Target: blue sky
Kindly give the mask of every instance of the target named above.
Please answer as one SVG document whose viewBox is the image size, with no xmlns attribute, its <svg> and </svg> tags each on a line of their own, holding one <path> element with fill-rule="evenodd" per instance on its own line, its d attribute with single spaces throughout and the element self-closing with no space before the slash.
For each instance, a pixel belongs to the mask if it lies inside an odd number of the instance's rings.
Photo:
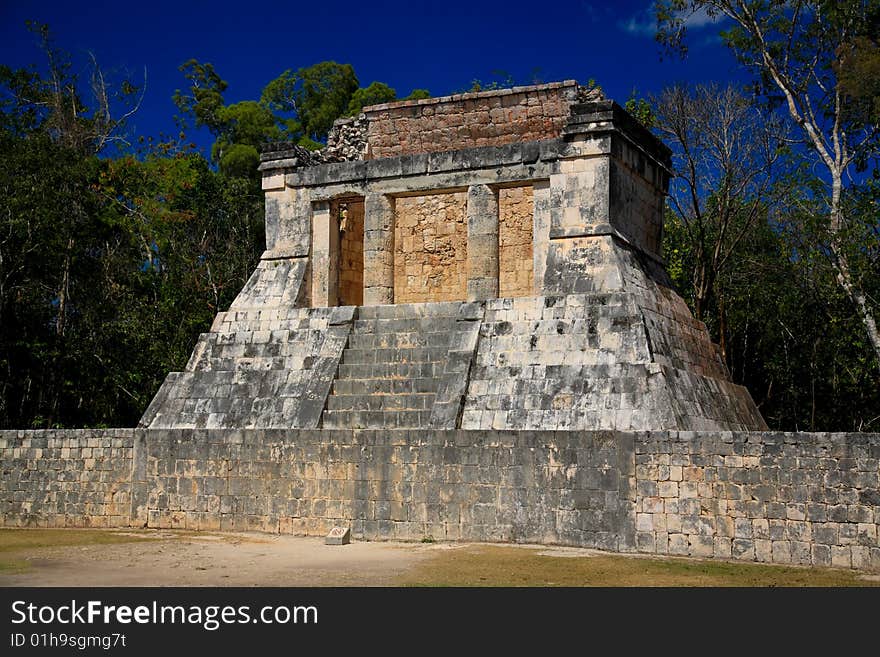
<svg viewBox="0 0 880 657">
<path fill-rule="evenodd" d="M 128 129 L 138 136 L 174 133 L 172 93 L 186 84 L 177 67 L 189 58 L 212 63 L 228 83 L 227 102 L 258 98 L 263 86 L 288 68 L 295 69 L 329 59 L 352 64 L 363 87 L 376 79 L 391 85 L 402 97 L 418 86 L 437 96 L 463 90 L 474 79 L 490 80 L 494 71 L 504 70 L 519 83 L 530 83 L 536 72 L 542 81 L 595 78 L 609 96 L 623 103 L 635 87 L 640 93 L 655 92 L 670 82 L 746 79 L 717 37 L 719 27 L 699 16 L 693 23 L 690 57 L 685 61 L 659 57 L 647 0 L 602 3 L 597 1 L 542 2 L 461 0 L 395 2 L 376 0 L 369 2 L 196 2 L 159 0 L 109 3 L 0 0 L 0 62 L 15 67 L 44 62 L 33 35 L 23 27 L 26 19 L 49 23 L 58 45 L 72 54 L 84 74 L 89 50 L 112 79 L 120 80 L 127 71 L 138 81 L 147 68 L 147 90 L 142 106 Z M 209 136 L 194 134 L 198 144 L 209 145 Z"/>
</svg>

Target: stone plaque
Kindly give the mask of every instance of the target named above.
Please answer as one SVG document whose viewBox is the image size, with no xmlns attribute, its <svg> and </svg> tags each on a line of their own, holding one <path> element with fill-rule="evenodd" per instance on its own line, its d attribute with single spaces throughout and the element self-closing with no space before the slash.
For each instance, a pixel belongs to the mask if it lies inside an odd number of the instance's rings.
<svg viewBox="0 0 880 657">
<path fill-rule="evenodd" d="M 326 537 L 325 544 L 330 545 L 342 545 L 349 544 L 351 535 L 350 529 L 346 527 L 333 527 Z"/>
</svg>

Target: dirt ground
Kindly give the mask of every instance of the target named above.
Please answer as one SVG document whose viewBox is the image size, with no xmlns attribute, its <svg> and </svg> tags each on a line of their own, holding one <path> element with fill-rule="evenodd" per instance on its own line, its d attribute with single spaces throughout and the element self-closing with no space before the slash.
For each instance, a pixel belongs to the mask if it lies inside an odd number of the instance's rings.
<svg viewBox="0 0 880 657">
<path fill-rule="evenodd" d="M 321 538 L 236 533 L 228 534 L 186 534 L 159 531 L 133 533 L 132 537 L 149 539 L 135 542 L 47 547 L 18 551 L 13 556 L 27 567 L 0 574 L 0 586 L 381 586 L 392 585 L 413 565 L 433 551 L 445 548 L 435 545 L 359 542 L 343 546 L 327 546 Z"/>
<path fill-rule="evenodd" d="M 325 546 L 323 538 L 243 533 L 207 533 L 152 530 L 32 530 L 0 529 L 0 586 L 62 586 L 69 587 L 116 586 L 469 586 L 879 586 L 880 577 L 848 570 L 803 568 L 704 560 L 617 555 L 584 549 L 557 547 L 447 543 L 354 542 L 344 546 Z"/>
</svg>

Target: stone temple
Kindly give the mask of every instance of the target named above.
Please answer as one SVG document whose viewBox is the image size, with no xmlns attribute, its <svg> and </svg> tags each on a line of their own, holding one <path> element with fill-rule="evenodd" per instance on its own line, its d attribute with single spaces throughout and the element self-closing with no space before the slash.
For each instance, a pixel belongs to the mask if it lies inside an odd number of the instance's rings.
<svg viewBox="0 0 880 657">
<path fill-rule="evenodd" d="M 746 430 L 767 428 L 746 389 L 732 383 L 717 348 L 670 284 L 661 257 L 664 202 L 670 169 L 670 151 L 618 105 L 572 81 L 368 107 L 359 119 L 338 122 L 326 150 L 316 154 L 281 143 L 263 155 L 261 167 L 266 198 L 267 248 L 256 271 L 227 312 L 218 315 L 210 332 L 202 335 L 185 371 L 170 374 L 140 424 L 150 428 L 368 428 L 600 430 Z"/>
<path fill-rule="evenodd" d="M 661 258 L 662 223 L 671 152 L 616 104 L 572 81 L 368 107 L 361 116 L 337 123 L 325 149 L 316 152 L 274 143 L 263 154 L 267 249 L 245 288 L 199 340 L 184 371 L 169 374 L 137 428 L 0 431 L 0 522 L 3 526 L 176 528 L 191 530 L 244 530 L 323 536 L 337 526 L 357 540 L 459 540 L 559 544 L 619 551 L 880 570 L 880 434 L 769 432 L 747 391 L 733 383 L 706 330 L 672 289 Z"/>
</svg>

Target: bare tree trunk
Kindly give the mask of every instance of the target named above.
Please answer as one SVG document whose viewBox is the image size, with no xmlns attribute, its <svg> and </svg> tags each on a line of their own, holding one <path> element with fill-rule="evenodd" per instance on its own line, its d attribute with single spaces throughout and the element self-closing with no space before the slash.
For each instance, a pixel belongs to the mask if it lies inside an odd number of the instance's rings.
<svg viewBox="0 0 880 657">
<path fill-rule="evenodd" d="M 841 175 L 835 171 L 832 180 L 831 217 L 830 224 L 832 232 L 832 261 L 836 270 L 836 279 L 855 307 L 863 324 L 870 343 L 875 355 L 875 363 L 880 369 L 880 333 L 864 292 L 853 281 L 847 257 L 839 242 L 839 232 L 842 228 L 843 218 L 840 206 L 841 200 L 842 184 Z"/>
<path fill-rule="evenodd" d="M 70 278 L 71 256 L 74 243 L 73 238 L 69 238 L 63 267 L 62 280 L 58 295 L 59 303 L 56 324 L 56 336 L 63 337 L 66 326 L 66 313 Z"/>
<path fill-rule="evenodd" d="M 880 334 L 872 312 L 867 302 L 866 296 L 857 285 L 853 283 L 846 256 L 834 249 L 835 263 L 837 272 L 836 277 L 838 283 L 844 290 L 856 308 L 874 352 L 877 365 L 880 369 Z"/>
</svg>

